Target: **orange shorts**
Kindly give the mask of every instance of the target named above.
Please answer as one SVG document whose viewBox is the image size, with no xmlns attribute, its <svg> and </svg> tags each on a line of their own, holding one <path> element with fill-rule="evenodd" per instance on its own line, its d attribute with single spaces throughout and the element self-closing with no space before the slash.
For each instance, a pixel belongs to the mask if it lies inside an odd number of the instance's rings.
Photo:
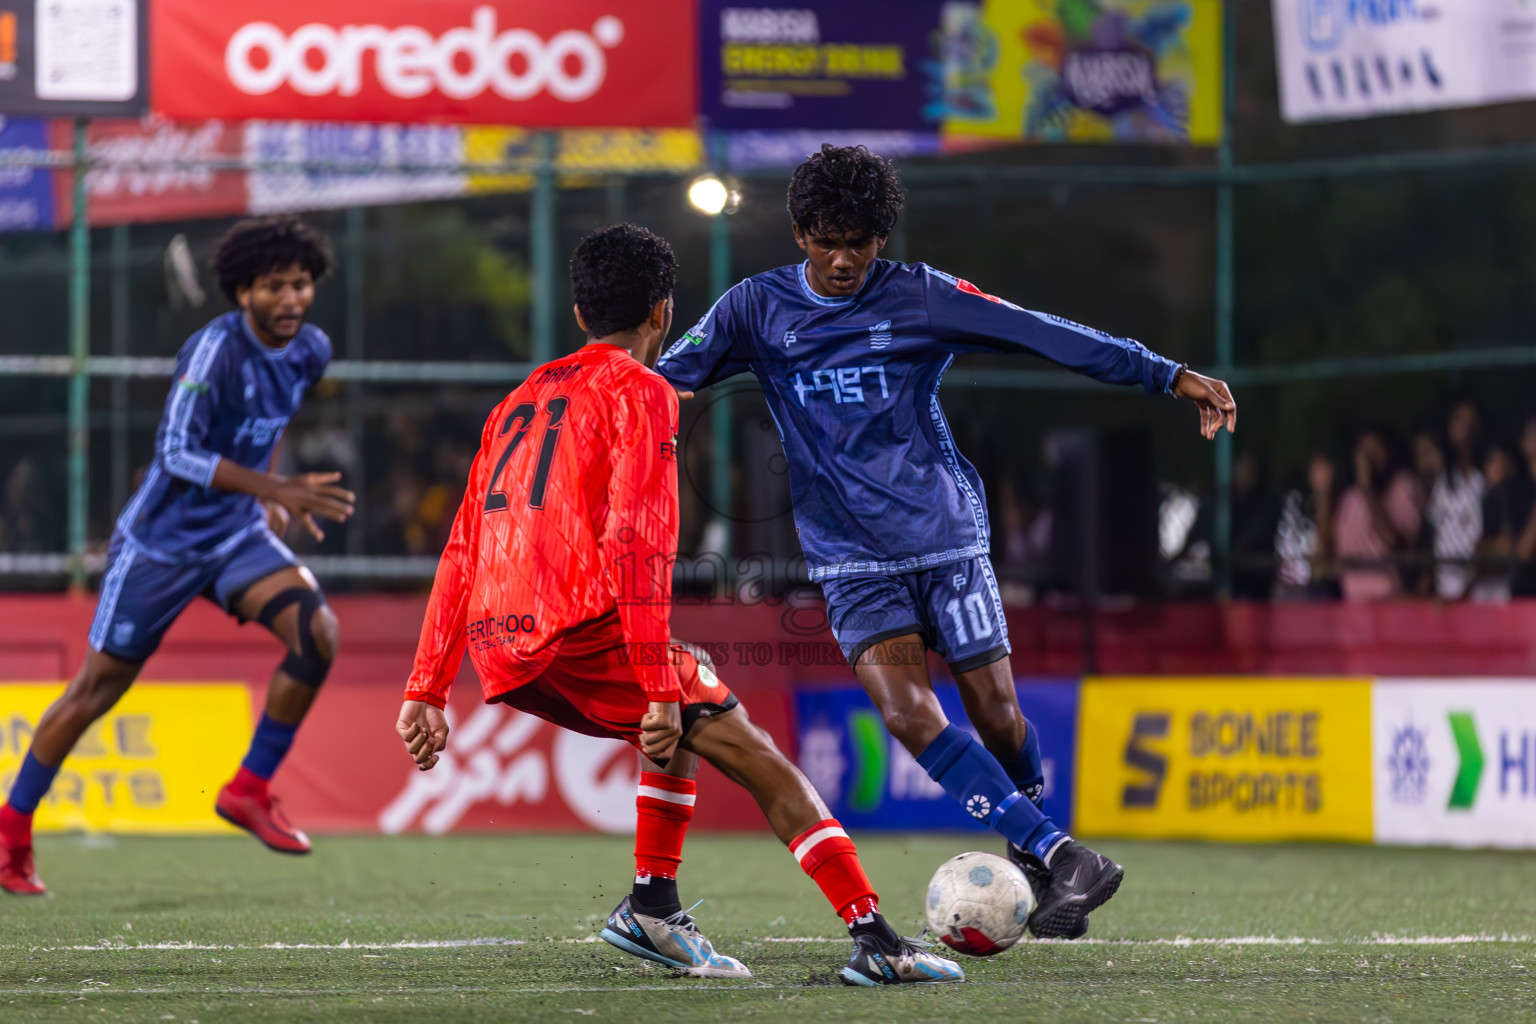
<svg viewBox="0 0 1536 1024">
<path fill-rule="evenodd" d="M 539 677 L 492 699 L 569 730 L 591 736 L 621 739 L 640 749 L 640 722 L 649 709 L 650 699 L 638 683 L 615 614 L 564 638 L 553 660 Z M 721 714 L 737 706 L 739 701 L 706 664 L 702 665 L 686 646 L 672 641 L 666 654 L 678 675 L 684 734 L 701 718 Z"/>
</svg>

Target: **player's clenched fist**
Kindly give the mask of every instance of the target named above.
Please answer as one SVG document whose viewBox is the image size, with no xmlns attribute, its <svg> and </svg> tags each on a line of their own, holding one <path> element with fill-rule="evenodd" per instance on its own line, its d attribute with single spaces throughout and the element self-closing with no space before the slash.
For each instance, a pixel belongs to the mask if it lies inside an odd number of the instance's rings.
<svg viewBox="0 0 1536 1024">
<path fill-rule="evenodd" d="M 449 730 L 444 712 L 432 705 L 421 701 L 408 700 L 403 703 L 396 725 L 397 732 L 420 770 L 425 771 L 431 769 L 438 761 L 438 753 L 445 748 Z"/>
<path fill-rule="evenodd" d="M 683 733 L 679 702 L 653 702 L 641 721 L 641 745 L 646 756 L 657 765 L 665 766 L 672 756 Z"/>
</svg>

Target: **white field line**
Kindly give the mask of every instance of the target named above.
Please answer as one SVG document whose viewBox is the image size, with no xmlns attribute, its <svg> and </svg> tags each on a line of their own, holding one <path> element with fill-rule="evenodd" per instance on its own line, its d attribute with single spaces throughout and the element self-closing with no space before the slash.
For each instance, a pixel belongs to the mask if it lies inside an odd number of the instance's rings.
<svg viewBox="0 0 1536 1024">
<path fill-rule="evenodd" d="M 117 996 L 253 995 L 257 996 L 296 997 L 373 996 L 387 1000 L 393 997 L 412 997 L 431 995 L 493 994 L 503 998 L 550 994 L 604 994 L 639 992 L 664 992 L 675 994 L 718 991 L 724 986 L 735 992 L 743 989 L 764 990 L 805 991 L 806 984 L 765 984 L 717 979 L 695 979 L 681 978 L 671 984 L 592 986 L 542 986 L 520 987 L 513 990 L 483 986 L 421 987 L 391 989 L 356 987 L 323 988 L 221 987 L 116 989 L 107 984 L 100 987 L 93 983 L 80 988 L 22 988 L 0 989 L 0 996 L 82 996 L 95 998 Z"/>
<path fill-rule="evenodd" d="M 1179 936 L 1172 938 L 1138 939 L 1027 939 L 1018 948 L 1038 945 L 1071 947 L 1080 946 L 1119 947 L 1233 947 L 1266 946 L 1278 947 L 1367 946 L 1393 947 L 1480 944 L 1515 945 L 1536 944 L 1536 936 L 1503 934 L 1463 934 L 1447 936 L 1407 936 L 1385 935 L 1330 939 L 1307 937 L 1257 936 L 1225 937 L 1201 937 Z M 765 937 L 754 941 L 773 943 L 833 943 L 844 944 L 850 941 L 845 937 Z"/>
<path fill-rule="evenodd" d="M 1216 937 L 1177 936 L 1172 938 L 1134 939 L 1025 940 L 1024 946 L 1156 947 L 1188 948 L 1199 947 L 1320 947 L 1324 946 L 1405 947 L 1471 945 L 1536 945 L 1536 936 L 1524 934 L 1479 934 L 1401 936 L 1388 934 L 1363 937 L 1333 938 L 1266 936 Z M 601 941 L 597 934 L 578 938 L 531 940 L 491 937 L 442 940 L 408 940 L 386 943 L 351 942 L 323 943 L 208 944 L 173 941 L 130 943 L 115 940 L 92 944 L 53 946 L 0 945 L 0 949 L 40 952 L 269 951 L 371 951 L 457 949 L 475 947 L 509 947 L 554 942 L 565 944 L 594 944 Z M 762 943 L 787 944 L 848 944 L 847 936 L 768 936 L 743 940 L 745 944 Z"/>
</svg>

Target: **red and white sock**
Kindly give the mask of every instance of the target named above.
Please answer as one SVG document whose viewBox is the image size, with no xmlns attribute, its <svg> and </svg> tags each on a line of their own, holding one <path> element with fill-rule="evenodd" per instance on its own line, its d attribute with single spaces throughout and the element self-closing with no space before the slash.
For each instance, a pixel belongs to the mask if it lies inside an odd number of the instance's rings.
<svg viewBox="0 0 1536 1024">
<path fill-rule="evenodd" d="M 16 811 L 8 802 L 0 806 L 0 844 L 10 848 L 18 848 L 31 845 L 33 815 Z"/>
<path fill-rule="evenodd" d="M 695 781 L 653 772 L 642 772 L 637 798 L 637 825 L 635 843 L 636 876 L 675 880 L 681 859 L 686 832 L 693 815 L 696 798 Z"/>
<path fill-rule="evenodd" d="M 878 895 L 873 889 L 858 857 L 855 845 L 836 819 L 826 819 L 813 825 L 791 841 L 788 847 L 802 868 L 821 889 L 839 915 L 850 927 L 857 921 L 878 912 Z"/>
</svg>

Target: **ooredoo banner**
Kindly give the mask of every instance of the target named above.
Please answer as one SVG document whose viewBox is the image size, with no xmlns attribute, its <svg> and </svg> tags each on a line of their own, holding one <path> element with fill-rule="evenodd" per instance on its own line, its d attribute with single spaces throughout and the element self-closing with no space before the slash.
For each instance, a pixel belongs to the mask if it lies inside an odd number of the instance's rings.
<svg viewBox="0 0 1536 1024">
<path fill-rule="evenodd" d="M 1536 680 L 1436 680 L 1377 681 L 1374 693 L 1373 753 L 1376 841 L 1393 844 L 1536 848 Z"/>
<path fill-rule="evenodd" d="M 1414 111 L 1479 105 L 1536 98 L 1536 9 L 1526 0 L 1447 0 L 1443 2 L 1356 2 L 1352 0 L 1274 0 L 1273 10 L 1283 114 L 1288 122 L 1358 118 Z"/>
<path fill-rule="evenodd" d="M 180 120 L 291 118 L 301 110 L 305 119 L 374 122 L 440 122 L 550 126 L 674 127 L 691 125 L 695 114 L 695 25 L 692 0 L 649 0 L 643 5 L 610 0 L 565 0 L 555 4 L 526 0 L 274 0 L 257 6 L 188 0 L 157 0 L 152 32 L 152 92 L 155 111 Z"/>
<path fill-rule="evenodd" d="M 1147 679 L 1088 679 L 1082 688 L 1077 788 L 1077 829 L 1085 834 L 1138 837 L 1243 840 L 1322 839 L 1372 841 L 1371 684 L 1368 680 Z"/>
</svg>

